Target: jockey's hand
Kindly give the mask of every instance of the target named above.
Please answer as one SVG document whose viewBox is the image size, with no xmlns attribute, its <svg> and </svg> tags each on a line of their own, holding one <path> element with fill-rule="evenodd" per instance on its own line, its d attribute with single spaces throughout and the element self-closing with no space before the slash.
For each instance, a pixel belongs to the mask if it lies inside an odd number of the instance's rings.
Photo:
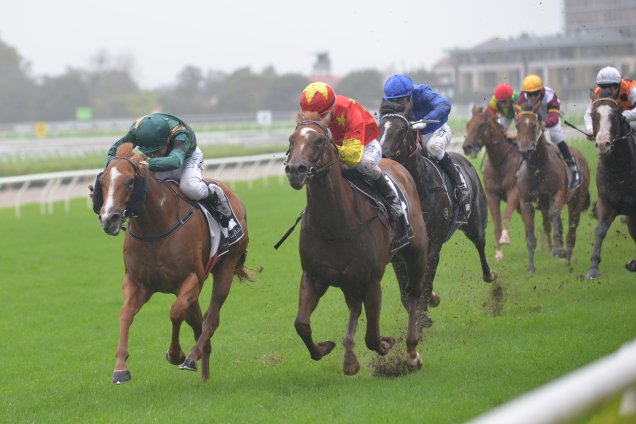
<svg viewBox="0 0 636 424">
<path fill-rule="evenodd" d="M 147 160 L 142 160 L 144 161 L 140 161 L 139 164 L 140 165 L 143 167 L 144 167 L 148 168 L 148 164 Z"/>
<path fill-rule="evenodd" d="M 516 128 L 508 128 L 510 129 L 506 130 L 505 134 L 508 139 L 513 139 L 517 137 L 517 132 Z"/>
<path fill-rule="evenodd" d="M 92 184 L 88 186 L 89 192 L 89 196 L 92 200 L 93 199 L 94 193 L 94 187 Z"/>
<path fill-rule="evenodd" d="M 587 134 L 586 136 L 587 140 L 591 141 L 595 141 L 595 137 L 593 133 L 592 134 L 588 133 Z"/>
<path fill-rule="evenodd" d="M 544 121 L 541 122 L 541 127 L 544 128 L 546 127 L 546 122 Z"/>
</svg>

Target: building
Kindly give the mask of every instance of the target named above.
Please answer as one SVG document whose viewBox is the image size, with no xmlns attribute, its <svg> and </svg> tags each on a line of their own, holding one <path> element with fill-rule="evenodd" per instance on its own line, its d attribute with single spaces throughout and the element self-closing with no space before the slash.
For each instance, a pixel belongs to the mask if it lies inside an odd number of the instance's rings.
<svg viewBox="0 0 636 424">
<path fill-rule="evenodd" d="M 565 20 L 565 34 L 538 37 L 524 34 L 512 39 L 493 38 L 471 48 L 459 48 L 448 51 L 449 55 L 435 66 L 434 71 L 438 79 L 437 89 L 457 103 L 483 102 L 489 99 L 495 86 L 505 81 L 519 91 L 524 75 L 535 73 L 542 77 L 545 83 L 556 90 L 562 100 L 572 103 L 587 102 L 589 89 L 594 85 L 594 78 L 599 69 L 609 65 L 617 67 L 624 75 L 636 77 L 636 0 L 564 0 Z M 618 14 L 622 19 L 615 19 Z"/>
</svg>

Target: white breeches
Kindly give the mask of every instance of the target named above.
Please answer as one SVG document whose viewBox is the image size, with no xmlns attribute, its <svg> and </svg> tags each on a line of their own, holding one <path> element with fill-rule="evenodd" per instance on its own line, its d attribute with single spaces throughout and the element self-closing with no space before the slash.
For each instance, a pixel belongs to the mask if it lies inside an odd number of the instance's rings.
<svg viewBox="0 0 636 424">
<path fill-rule="evenodd" d="M 443 126 L 431 133 L 423 135 L 423 142 L 426 146 L 427 150 L 429 156 L 439 161 L 443 158 L 446 149 L 450 144 L 452 136 L 452 130 L 446 123 Z"/>
<path fill-rule="evenodd" d="M 203 170 L 203 152 L 197 147 L 191 156 L 185 160 L 181 168 L 169 171 L 156 172 L 155 177 L 159 180 L 172 179 L 180 182 L 180 190 L 189 198 L 193 200 L 198 200 L 206 198 L 209 194 L 209 190 L 208 186 L 202 178 Z"/>
</svg>

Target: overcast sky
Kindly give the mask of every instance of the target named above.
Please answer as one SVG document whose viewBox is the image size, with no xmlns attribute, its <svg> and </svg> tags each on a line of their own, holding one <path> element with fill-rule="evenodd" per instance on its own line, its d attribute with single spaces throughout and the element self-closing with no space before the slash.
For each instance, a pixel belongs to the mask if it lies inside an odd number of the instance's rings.
<svg viewBox="0 0 636 424">
<path fill-rule="evenodd" d="M 405 71 L 422 67 L 429 69 L 451 48 L 468 48 L 494 37 L 507 39 L 525 33 L 536 35 L 551 35 L 564 32 L 563 0 L 382 0 L 321 0 L 312 2 L 299 0 L 254 0 L 250 1 L 186 0 L 173 1 L 157 0 L 7 0 L 2 3 L 1 41 L 15 48 L 31 66 L 33 76 L 62 74 L 70 67 L 87 69 L 100 50 L 117 60 L 133 61 L 133 77 L 142 87 L 149 88 L 174 82 L 179 71 L 186 65 L 229 72 L 246 66 L 257 72 L 270 65 L 280 74 L 290 72 L 310 74 L 316 53 L 326 51 L 330 53 L 333 74 L 342 76 L 352 71 L 372 68 L 384 70 Z"/>
</svg>

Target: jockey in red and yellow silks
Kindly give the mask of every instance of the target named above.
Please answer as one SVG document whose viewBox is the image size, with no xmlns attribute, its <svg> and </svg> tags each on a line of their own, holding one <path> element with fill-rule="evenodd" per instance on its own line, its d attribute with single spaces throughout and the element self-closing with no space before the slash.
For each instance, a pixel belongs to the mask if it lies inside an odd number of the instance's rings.
<svg viewBox="0 0 636 424">
<path fill-rule="evenodd" d="M 308 85 L 302 92 L 300 98 L 301 113 L 313 112 L 319 114 L 321 122 L 327 126 L 334 143 L 338 148 L 340 161 L 349 167 L 354 169 L 370 180 L 389 205 L 388 210 L 390 217 L 398 226 L 393 246 L 394 250 L 404 246 L 412 235 L 412 231 L 398 198 L 379 166 L 382 155 L 382 150 L 380 144 L 376 139 L 379 135 L 379 129 L 373 116 L 361 105 L 354 100 L 344 96 L 337 95 L 327 83 L 315 82 Z"/>
</svg>

